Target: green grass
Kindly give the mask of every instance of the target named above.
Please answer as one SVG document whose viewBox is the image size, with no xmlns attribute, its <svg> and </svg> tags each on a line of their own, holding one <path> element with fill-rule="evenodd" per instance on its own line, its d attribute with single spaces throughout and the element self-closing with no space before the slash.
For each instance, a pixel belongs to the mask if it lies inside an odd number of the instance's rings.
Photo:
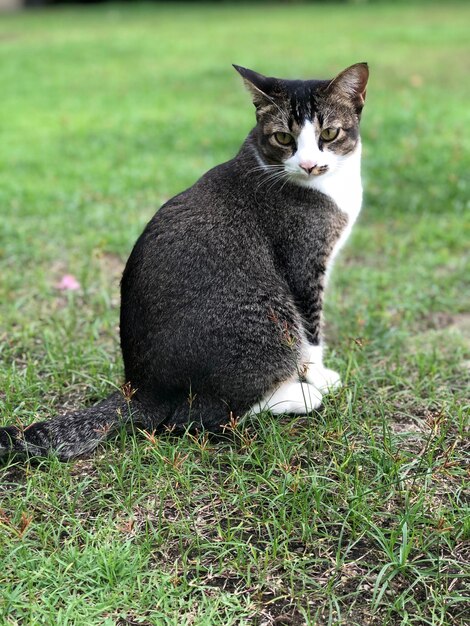
<svg viewBox="0 0 470 626">
<path fill-rule="evenodd" d="M 469 6 L 447 3 L 439 5 L 321 6 L 108 5 L 1 15 L 0 28 L 2 131 L 0 145 L 0 359 L 0 403 L 2 422 L 29 422 L 104 397 L 123 376 L 118 343 L 119 279 L 123 264 L 144 224 L 165 199 L 184 189 L 210 167 L 233 156 L 253 122 L 253 109 L 230 63 L 235 62 L 272 75 L 328 77 L 351 63 L 368 60 L 372 77 L 363 121 L 365 204 L 354 235 L 336 265 L 326 310 L 327 362 L 341 372 L 345 385 L 315 417 L 275 419 L 268 414 L 236 426 L 221 439 L 118 437 L 92 457 L 62 465 L 52 458 L 38 463 L 9 462 L 0 469 L 0 625 L 68 626 L 296 624 L 325 625 L 464 625 L 469 615 L 468 400 L 470 350 L 468 173 L 470 166 L 468 59 Z M 82 291 L 65 296 L 54 287 L 65 272 L 78 276 Z"/>
</svg>

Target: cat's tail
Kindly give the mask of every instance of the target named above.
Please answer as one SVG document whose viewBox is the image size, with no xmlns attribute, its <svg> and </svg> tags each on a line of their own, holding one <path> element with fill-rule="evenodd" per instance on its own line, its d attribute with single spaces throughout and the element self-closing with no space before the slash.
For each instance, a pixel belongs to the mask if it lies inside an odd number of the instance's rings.
<svg viewBox="0 0 470 626">
<path fill-rule="evenodd" d="M 0 428 L 0 457 L 14 453 L 36 457 L 51 454 L 58 456 L 62 460 L 67 460 L 82 454 L 90 452 L 119 428 L 130 423 L 138 424 L 147 429 L 156 427 L 163 419 L 158 420 L 153 407 L 124 386 L 122 391 L 118 391 L 92 407 L 59 415 L 51 420 L 33 423 L 26 427 L 13 425 Z"/>
</svg>

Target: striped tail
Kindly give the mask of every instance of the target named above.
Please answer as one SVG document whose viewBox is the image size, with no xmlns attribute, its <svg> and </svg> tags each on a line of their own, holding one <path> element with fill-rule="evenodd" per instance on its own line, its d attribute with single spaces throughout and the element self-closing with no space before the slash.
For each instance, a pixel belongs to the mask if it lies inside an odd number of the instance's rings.
<svg viewBox="0 0 470 626">
<path fill-rule="evenodd" d="M 147 429 L 154 429 L 163 419 L 156 419 L 154 408 L 135 396 L 129 385 L 125 385 L 122 391 L 115 392 L 104 400 L 89 408 L 65 413 L 47 421 L 37 422 L 23 428 L 12 425 L 0 428 L 0 457 L 15 453 L 34 457 L 54 454 L 62 460 L 67 460 L 82 454 L 90 452 L 122 426 L 132 423 L 138 424 Z"/>
</svg>

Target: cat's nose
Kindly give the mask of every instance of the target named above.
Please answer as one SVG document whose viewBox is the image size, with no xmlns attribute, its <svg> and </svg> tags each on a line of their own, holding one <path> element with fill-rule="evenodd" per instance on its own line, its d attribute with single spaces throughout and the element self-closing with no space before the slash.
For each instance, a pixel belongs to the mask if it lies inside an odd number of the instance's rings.
<svg viewBox="0 0 470 626">
<path fill-rule="evenodd" d="M 317 164 L 313 162 L 309 161 L 307 161 L 299 163 L 300 168 L 302 168 L 309 176 L 311 173 L 315 168 Z"/>
</svg>

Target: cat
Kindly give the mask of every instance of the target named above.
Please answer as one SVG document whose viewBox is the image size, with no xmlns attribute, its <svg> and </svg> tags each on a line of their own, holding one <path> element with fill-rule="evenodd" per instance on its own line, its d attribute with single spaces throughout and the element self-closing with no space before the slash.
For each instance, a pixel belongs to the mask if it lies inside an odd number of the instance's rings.
<svg viewBox="0 0 470 626">
<path fill-rule="evenodd" d="M 330 80 L 287 80 L 268 77 L 235 64 L 255 104 L 257 122 L 235 158 L 210 170 L 190 188 L 166 202 L 148 224 L 132 250 L 121 280 L 120 338 L 127 384 L 95 406 L 22 427 L 10 425 L 0 429 L 0 455 L 18 451 L 35 457 L 52 453 L 65 460 L 91 451 L 113 431 L 130 422 L 151 432 L 167 427 L 178 433 L 190 428 L 218 431 L 232 419 L 267 410 L 275 414 L 294 413 L 307 414 L 321 406 L 322 395 L 340 385 L 340 375 L 324 366 L 321 327 L 323 293 L 334 258 L 346 240 L 359 213 L 362 201 L 360 121 L 369 73 L 367 63 L 357 63 Z"/>
</svg>

